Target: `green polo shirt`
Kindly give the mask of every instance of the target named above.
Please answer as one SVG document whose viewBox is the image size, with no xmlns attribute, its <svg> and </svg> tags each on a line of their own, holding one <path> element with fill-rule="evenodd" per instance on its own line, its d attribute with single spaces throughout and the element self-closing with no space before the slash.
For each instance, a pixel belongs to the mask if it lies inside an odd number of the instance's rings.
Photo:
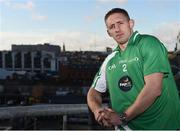
<svg viewBox="0 0 180 131">
<path fill-rule="evenodd" d="M 92 88 L 94 88 L 100 92 L 104 92 L 108 89 L 109 92 L 113 110 L 119 113 L 124 112 L 127 108 L 133 104 L 141 90 L 143 89 L 144 85 L 144 76 L 151 74 L 160 72 L 164 74 L 162 85 L 162 93 L 148 109 L 144 112 L 132 120 L 128 124 L 129 128 L 134 129 L 180 129 L 180 102 L 177 90 L 173 76 L 171 70 L 167 55 L 167 51 L 163 44 L 156 38 L 152 36 L 148 35 L 140 35 L 137 31 L 132 34 L 129 40 L 126 49 L 122 52 L 119 46 L 106 58 L 97 74 L 96 75 L 92 84 Z"/>
</svg>

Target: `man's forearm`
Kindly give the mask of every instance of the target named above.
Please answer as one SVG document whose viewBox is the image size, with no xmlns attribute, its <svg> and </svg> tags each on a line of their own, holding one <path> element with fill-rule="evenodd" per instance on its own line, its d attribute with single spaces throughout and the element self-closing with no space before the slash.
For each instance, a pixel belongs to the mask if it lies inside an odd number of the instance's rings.
<svg viewBox="0 0 180 131">
<path fill-rule="evenodd" d="M 88 105 L 93 113 L 97 110 L 101 108 L 102 108 L 102 99 L 101 94 L 94 89 L 92 88 L 90 88 L 90 89 L 87 96 L 87 101 Z"/>
<path fill-rule="evenodd" d="M 149 107 L 151 106 L 159 95 L 157 94 L 151 93 L 151 91 L 148 91 L 148 88 L 147 90 L 145 86 L 139 95 L 136 100 L 125 112 L 127 115 L 127 121 L 131 120 L 132 119 L 142 113 Z"/>
<path fill-rule="evenodd" d="M 161 95 L 162 86 L 161 83 L 163 75 L 160 73 L 156 73 L 147 77 L 145 86 L 144 87 L 141 91 L 140 93 L 133 104 L 124 112 L 127 114 L 127 121 L 128 121 L 134 118 L 145 111 L 148 108 L 153 104 L 157 97 Z"/>
</svg>

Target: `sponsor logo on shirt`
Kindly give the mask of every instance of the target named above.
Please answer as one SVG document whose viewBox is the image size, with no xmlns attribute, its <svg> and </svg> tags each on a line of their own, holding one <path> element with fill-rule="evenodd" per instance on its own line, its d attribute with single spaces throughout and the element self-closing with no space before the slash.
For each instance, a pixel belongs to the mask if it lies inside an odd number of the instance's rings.
<svg viewBox="0 0 180 131">
<path fill-rule="evenodd" d="M 132 84 L 132 82 L 131 78 L 128 76 L 124 76 L 122 77 L 121 77 L 118 83 L 119 87 L 122 91 L 126 92 L 130 90 L 131 90 L 133 82 Z"/>
<path fill-rule="evenodd" d="M 139 61 L 139 58 L 137 57 L 135 57 L 131 59 L 120 60 L 119 63 L 120 64 L 125 63 L 129 63 L 137 61 Z"/>
</svg>

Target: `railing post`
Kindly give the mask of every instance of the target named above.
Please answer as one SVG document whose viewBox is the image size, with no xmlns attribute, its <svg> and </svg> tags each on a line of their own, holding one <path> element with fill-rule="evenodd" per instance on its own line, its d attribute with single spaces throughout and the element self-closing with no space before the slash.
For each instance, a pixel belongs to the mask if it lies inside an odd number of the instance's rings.
<svg viewBox="0 0 180 131">
<path fill-rule="evenodd" d="M 67 114 L 63 115 L 63 130 L 66 130 L 67 128 L 67 115 L 65 115 Z"/>
<path fill-rule="evenodd" d="M 33 119 L 33 129 L 36 130 L 37 130 L 37 118 L 35 116 Z"/>
</svg>

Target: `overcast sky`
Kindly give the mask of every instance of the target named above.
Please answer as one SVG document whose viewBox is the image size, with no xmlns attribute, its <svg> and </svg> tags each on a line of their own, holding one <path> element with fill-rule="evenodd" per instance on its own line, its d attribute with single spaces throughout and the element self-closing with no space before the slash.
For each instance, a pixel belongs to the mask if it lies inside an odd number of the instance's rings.
<svg viewBox="0 0 180 131">
<path fill-rule="evenodd" d="M 134 30 L 138 30 L 141 34 L 152 34 L 158 37 L 164 43 L 168 50 L 174 50 L 177 35 L 180 30 L 180 0 L 0 0 L 0 50 L 10 50 L 12 44 L 37 44 L 50 43 L 54 45 L 62 46 L 64 42 L 67 50 L 78 50 L 76 51 L 85 50 L 104 51 L 106 47 L 110 47 L 114 48 L 116 45 L 115 41 L 113 40 L 107 35 L 105 25 L 103 20 L 106 12 L 112 8 L 117 7 L 123 8 L 127 10 L 131 18 L 135 20 L 135 26 Z"/>
</svg>

